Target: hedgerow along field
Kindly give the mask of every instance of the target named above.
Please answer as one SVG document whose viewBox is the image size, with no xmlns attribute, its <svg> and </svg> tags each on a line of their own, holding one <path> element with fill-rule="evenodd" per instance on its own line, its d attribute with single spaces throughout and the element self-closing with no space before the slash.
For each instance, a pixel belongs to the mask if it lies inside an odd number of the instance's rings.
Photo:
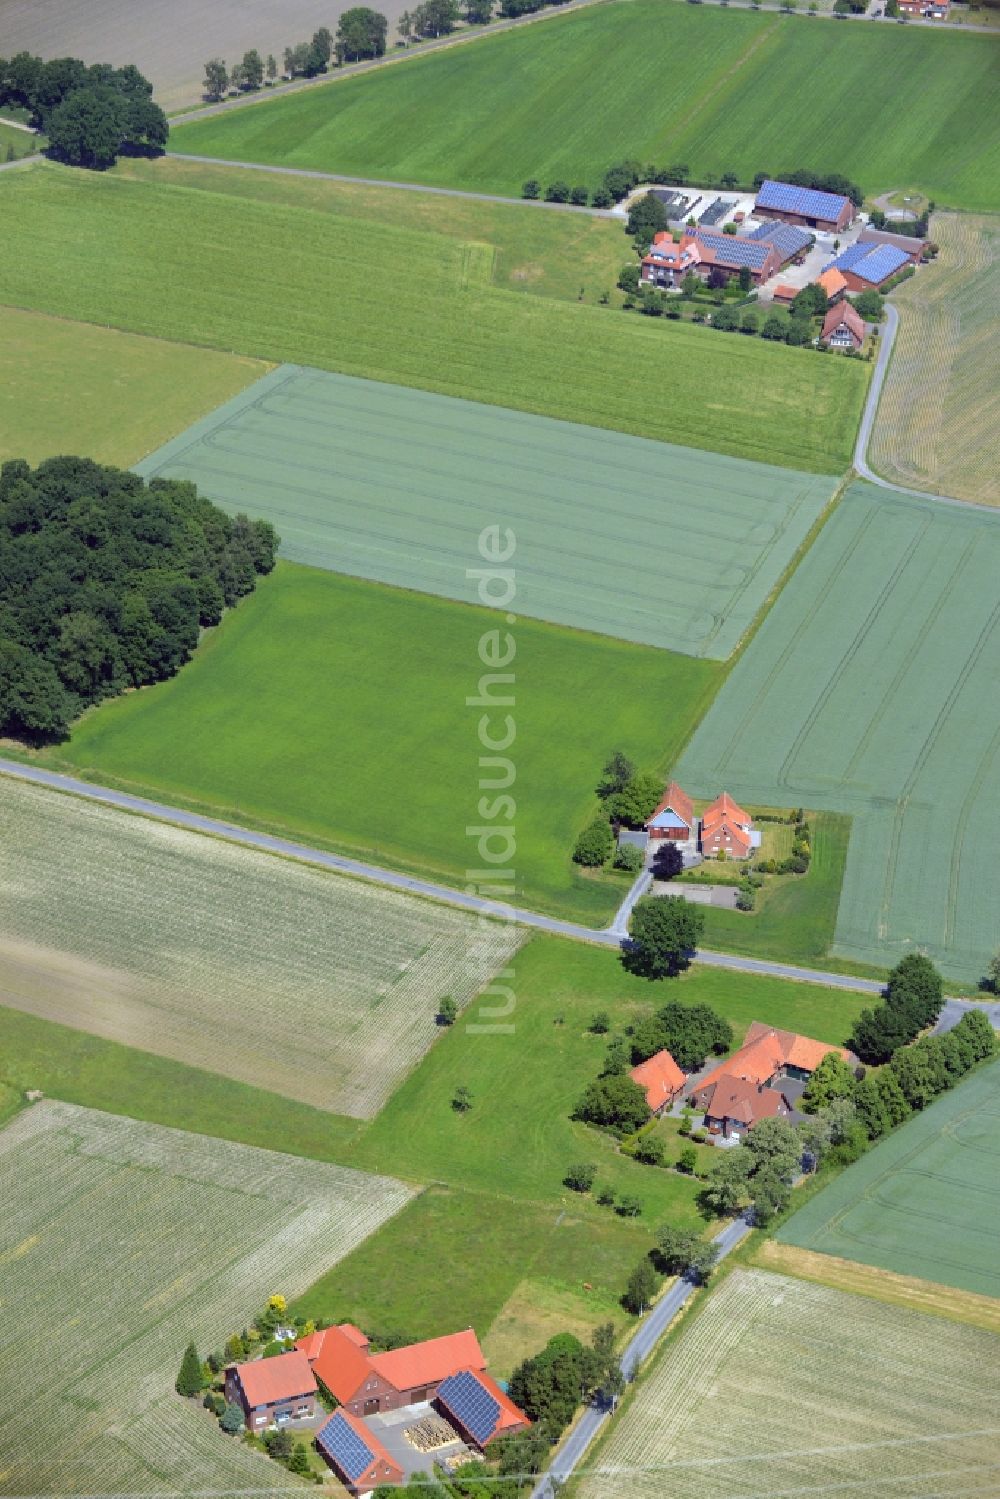
<svg viewBox="0 0 1000 1499">
<path fill-rule="evenodd" d="M 4 838 L 0 847 L 0 878 L 5 892 L 3 933 L 0 937 L 0 993 L 5 1004 L 306 1101 L 334 1113 L 371 1118 L 435 1038 L 438 1003 L 447 993 L 460 1005 L 477 994 L 517 948 L 521 936 L 512 928 L 295 863 L 3 777 L 0 792 Z"/>
<path fill-rule="evenodd" d="M 994 584 L 1000 562 L 1000 517 L 987 511 L 944 506 L 855 484 L 850 489 L 791 578 L 697 729 L 677 769 L 680 782 L 695 795 L 712 795 L 720 785 L 750 804 L 801 806 L 847 812 L 853 820 L 833 951 L 838 956 L 887 968 L 908 950 L 923 949 L 953 978 L 975 984 L 1000 940 L 1000 913 L 992 894 L 996 842 L 1000 832 L 1000 735 L 991 709 L 1000 662 L 1000 609 Z"/>
<path fill-rule="evenodd" d="M 1000 1270 L 996 1250 L 1000 1229 L 1000 1064 L 995 1063 L 973 1075 L 899 1129 L 810 1200 L 777 1231 L 781 1242 L 993 1297 L 1000 1295 Z"/>
<path fill-rule="evenodd" d="M 995 449 L 995 435 L 1000 425 L 1000 216 L 934 214 L 930 234 L 941 247 L 930 274 L 908 281 L 892 295 L 900 316 L 899 329 L 870 444 L 869 461 L 878 472 L 901 486 L 934 491 L 983 504 L 1000 505 L 1000 476 Z"/>
<path fill-rule="evenodd" d="M 725 659 L 736 648 L 833 494 L 837 481 L 389 385 L 282 365 L 136 466 L 142 476 L 189 480 L 224 509 L 267 518 L 276 526 L 288 559 L 473 604 L 480 600 L 481 534 L 499 525 L 514 576 L 509 607 L 535 618 L 713 659 Z M 671 575 L 665 578 L 661 551 L 668 536 Z M 497 583 L 487 597 L 507 590 Z"/>
<path fill-rule="evenodd" d="M 688 164 L 688 181 L 702 183 L 731 171 L 749 185 L 758 170 L 776 174 L 800 167 L 848 175 L 868 193 L 917 188 L 947 207 L 991 211 L 1000 195 L 1000 37 L 933 33 L 925 28 L 813 24 L 809 20 L 635 0 L 600 6 L 292 97 L 175 126 L 171 145 L 178 151 L 517 195 L 526 178 L 595 186 L 614 160 Z M 913 92 L 906 110 L 884 83 L 891 76 L 905 77 Z M 965 128 L 970 117 L 981 121 L 975 133 Z"/>
<path fill-rule="evenodd" d="M 126 468 L 264 374 L 269 366 L 261 361 L 5 307 L 0 318 L 0 463 L 16 456 L 33 464 L 66 452 Z"/>
<path fill-rule="evenodd" d="M 386 246 L 386 230 L 349 218 L 105 174 L 86 174 L 44 163 L 0 176 L 0 252 L 5 262 L 4 297 L 15 305 L 271 360 L 282 360 L 421 388 L 814 472 L 840 473 L 848 462 L 869 372 L 864 362 L 820 358 L 814 352 L 624 314 L 614 309 L 526 295 L 492 285 L 492 247 L 414 231 L 406 236 L 406 258 L 390 284 L 373 270 Z M 668 400 L 650 399 L 668 369 L 684 369 Z"/>
<path fill-rule="evenodd" d="M 204 1412 L 181 1400 L 172 1389 L 183 1350 L 193 1337 L 203 1355 L 223 1344 L 278 1289 L 291 1299 L 405 1206 L 411 1192 L 397 1181 L 45 1100 L 24 1111 L 0 1131 L 0 1255 L 5 1269 L 0 1329 L 6 1354 L 0 1369 L 0 1464 L 5 1492 L 15 1494 L 176 1492 L 293 1487 L 295 1479 L 223 1435 Z M 59 1441 L 38 1417 L 40 1407 L 59 1412 Z"/>
<path fill-rule="evenodd" d="M 995 1432 L 1000 1416 L 1000 1398 L 991 1381 L 972 1381 L 971 1370 L 993 1367 L 1000 1351 L 997 1334 L 780 1275 L 738 1268 L 710 1293 L 676 1337 L 669 1341 L 590 1459 L 588 1476 L 573 1491 L 584 1499 L 737 1499 L 770 1499 L 777 1494 L 822 1495 L 837 1499 L 893 1493 L 933 1496 L 993 1491 L 995 1476 Z"/>
<path fill-rule="evenodd" d="M 481 638 L 498 627 L 498 614 L 280 562 L 276 570 L 202 642 L 189 665 L 171 681 L 109 702 L 79 721 L 69 740 L 44 756 L 57 767 L 266 829 L 464 886 L 468 869 L 481 867 L 477 847 L 481 777 L 496 779 L 496 767 L 480 770 L 477 726 L 484 709 L 465 702 L 479 696 Z M 719 664 L 520 619 L 510 626 L 514 636 L 515 797 L 516 881 L 519 904 L 599 924 L 610 919 L 627 886 L 588 878 L 570 860 L 576 837 L 597 806 L 593 790 L 606 756 L 620 746 L 641 766 L 665 773 L 718 687 Z"/>
</svg>

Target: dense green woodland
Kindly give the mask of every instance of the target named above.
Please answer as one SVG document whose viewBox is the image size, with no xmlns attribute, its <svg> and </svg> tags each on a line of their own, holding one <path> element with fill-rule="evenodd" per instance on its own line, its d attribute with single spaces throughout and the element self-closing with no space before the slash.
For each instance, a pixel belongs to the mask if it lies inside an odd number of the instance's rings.
<svg viewBox="0 0 1000 1499">
<path fill-rule="evenodd" d="M 34 472 L 24 460 L 11 460 L 0 469 L 0 729 L 34 738 L 60 737 L 83 708 L 123 691 L 172 676 L 190 656 L 202 627 L 219 623 L 223 610 L 253 590 L 257 576 L 272 570 L 278 537 L 269 522 L 231 519 L 186 482 L 153 479 L 149 485 L 131 473 L 73 456 L 44 461 Z"/>
<path fill-rule="evenodd" d="M 99 168 L 110 166 L 123 151 L 135 154 L 155 154 L 165 147 L 170 128 L 162 109 L 152 101 L 152 84 L 131 64 L 116 69 L 106 62 L 88 66 L 78 58 L 65 57 L 48 60 L 23 51 L 8 60 L 0 57 L 0 105 L 11 104 L 31 110 L 31 122 L 48 136 L 50 155 L 71 165 Z"/>
</svg>

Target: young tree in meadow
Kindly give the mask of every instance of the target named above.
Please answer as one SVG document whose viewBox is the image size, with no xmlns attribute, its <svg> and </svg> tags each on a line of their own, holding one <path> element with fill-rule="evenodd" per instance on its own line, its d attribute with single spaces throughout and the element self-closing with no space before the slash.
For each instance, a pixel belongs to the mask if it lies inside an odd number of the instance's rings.
<svg viewBox="0 0 1000 1499">
<path fill-rule="evenodd" d="M 597 788 L 597 794 L 603 800 L 620 791 L 633 779 L 636 773 L 636 766 L 622 750 L 614 750 L 603 767 L 600 781 Z"/>
<path fill-rule="evenodd" d="M 242 61 L 242 73 L 244 86 L 251 90 L 257 90 L 262 86 L 264 74 L 264 64 L 258 49 L 251 49 L 244 53 Z"/>
<path fill-rule="evenodd" d="M 437 1018 L 442 1026 L 452 1026 L 458 1018 L 458 1008 L 454 998 L 446 995 L 441 1000 L 437 1012 Z"/>
<path fill-rule="evenodd" d="M 677 975 L 690 966 L 691 957 L 696 949 L 704 928 L 704 912 L 681 897 L 666 896 L 642 899 L 634 909 L 630 924 L 631 945 L 623 954 L 623 963 L 628 971 L 653 980 Z"/>
<path fill-rule="evenodd" d="M 267 80 L 273 84 L 277 78 L 278 74 L 278 66 L 277 61 L 273 53 L 269 53 L 266 62 L 266 72 Z"/>
<path fill-rule="evenodd" d="M 333 52 L 333 37 L 331 31 L 325 26 L 321 26 L 313 35 L 311 44 L 314 55 L 322 61 L 323 66 L 328 66 Z"/>
<path fill-rule="evenodd" d="M 285 75 L 289 77 L 293 77 L 295 72 L 295 49 L 290 46 L 286 46 L 283 53 L 283 62 Z"/>
<path fill-rule="evenodd" d="M 241 91 L 245 82 L 243 67 L 242 63 L 234 63 L 230 70 L 229 81 L 229 86 L 231 91 Z"/>
<path fill-rule="evenodd" d="M 205 75 L 204 92 L 211 100 L 219 100 L 225 95 L 229 86 L 229 77 L 225 62 L 218 57 L 205 63 Z"/>
<path fill-rule="evenodd" d="M 175 1384 L 176 1391 L 183 1396 L 192 1397 L 200 1393 L 205 1386 L 205 1382 L 201 1362 L 195 1346 L 191 1341 L 185 1350 Z"/>
</svg>

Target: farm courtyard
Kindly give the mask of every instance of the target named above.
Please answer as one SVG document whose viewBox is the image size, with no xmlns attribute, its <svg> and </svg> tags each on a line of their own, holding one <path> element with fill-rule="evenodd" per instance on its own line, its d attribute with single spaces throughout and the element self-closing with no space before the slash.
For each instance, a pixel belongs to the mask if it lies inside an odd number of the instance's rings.
<svg viewBox="0 0 1000 1499">
<path fill-rule="evenodd" d="M 930 1498 L 995 1492 L 995 1432 L 1000 1421 L 1000 1397 L 990 1382 L 979 1381 L 972 1396 L 973 1370 L 992 1368 L 1000 1354 L 1000 1338 L 996 1334 L 765 1271 L 736 1269 L 719 1285 L 663 1349 L 588 1464 L 588 1472 L 574 1490 L 583 1499 L 729 1499 L 768 1499 L 787 1494 L 842 1499 L 900 1494 Z"/>
<path fill-rule="evenodd" d="M 0 1130 L 0 1253 L 4 1282 L 0 1335 L 5 1354 L 0 1366 L 0 1483 L 7 1494 L 85 1493 L 95 1495 L 293 1487 L 296 1483 L 283 1469 L 223 1436 L 208 1414 L 182 1402 L 172 1391 L 181 1352 L 192 1337 L 206 1349 L 221 1345 L 278 1287 L 291 1298 L 403 1208 L 410 1194 L 399 1182 L 45 1100 L 30 1107 Z M 58 1417 L 58 1441 L 40 1412 Z"/>
</svg>

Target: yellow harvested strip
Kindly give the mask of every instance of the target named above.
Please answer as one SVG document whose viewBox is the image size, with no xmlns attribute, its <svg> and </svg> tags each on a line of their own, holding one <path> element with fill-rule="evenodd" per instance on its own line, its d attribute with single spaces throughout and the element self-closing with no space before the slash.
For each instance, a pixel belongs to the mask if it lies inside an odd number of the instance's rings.
<svg viewBox="0 0 1000 1499">
<path fill-rule="evenodd" d="M 986 504 L 1000 504 L 1000 467 L 996 462 L 995 435 L 1000 425 L 1000 216 L 935 214 L 930 232 L 940 247 L 939 257 L 899 289 L 892 297 L 899 309 L 900 327 L 873 433 L 869 457 L 875 471 L 900 484 Z"/>
<path fill-rule="evenodd" d="M 754 1263 L 766 1268 L 901 1306 L 905 1306 L 1000 1333 L 1000 1300 L 991 1297 L 940 1285 L 930 1281 L 848 1261 L 842 1258 L 767 1240 L 759 1248 L 754 1257 Z"/>
</svg>

